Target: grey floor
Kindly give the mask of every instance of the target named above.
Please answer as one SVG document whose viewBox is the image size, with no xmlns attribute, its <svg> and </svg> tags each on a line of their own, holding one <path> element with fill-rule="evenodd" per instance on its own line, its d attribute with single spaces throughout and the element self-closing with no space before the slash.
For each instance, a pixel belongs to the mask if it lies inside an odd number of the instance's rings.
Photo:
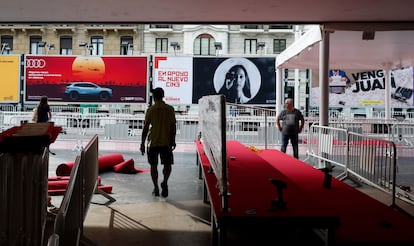
<svg viewBox="0 0 414 246">
<path fill-rule="evenodd" d="M 210 207 L 202 201 L 202 181 L 199 179 L 195 151 L 179 150 L 175 154 L 175 162 L 169 182 L 169 196 L 165 198 L 152 196 L 153 187 L 149 171 L 135 174 L 123 174 L 110 171 L 99 173 L 102 185 L 112 186 L 112 191 L 109 195 L 117 201 L 110 203 L 107 198 L 99 194 L 95 194 L 90 205 L 84 225 L 84 236 L 94 245 L 210 245 L 211 230 L 210 225 Z M 51 145 L 51 151 L 56 155 L 49 155 L 49 176 L 56 176 L 56 169 L 58 165 L 67 162 L 74 161 L 78 152 L 69 146 L 63 146 L 57 141 L 56 145 Z M 122 154 L 125 160 L 134 159 L 136 169 L 149 169 L 145 156 L 120 144 L 112 144 L 113 150 L 105 149 L 98 154 L 102 155 L 117 153 Z M 63 196 L 52 196 L 52 203 L 58 208 Z M 48 222 L 48 235 L 52 229 L 54 223 Z M 163 169 L 159 165 L 160 177 Z"/>
<path fill-rule="evenodd" d="M 154 246 L 161 245 L 178 245 L 182 246 L 199 245 L 211 245 L 210 206 L 202 202 L 203 189 L 202 182 L 199 178 L 196 160 L 195 146 L 189 144 L 177 148 L 175 152 L 175 162 L 169 183 L 169 196 L 165 198 L 152 196 L 152 184 L 149 172 L 133 174 L 122 174 L 109 171 L 100 173 L 102 185 L 110 185 L 113 189 L 110 196 L 117 200 L 111 204 L 105 196 L 96 194 L 92 199 L 84 225 L 84 243 L 88 242 L 89 245 L 150 245 Z M 121 153 L 125 160 L 134 159 L 136 168 L 149 169 L 146 158 L 138 152 L 138 142 L 130 142 L 126 143 L 113 141 L 100 141 L 100 155 L 115 153 Z M 50 148 L 55 155 L 50 155 L 49 162 L 49 176 L 56 176 L 56 169 L 58 165 L 67 162 L 73 161 L 78 153 L 76 149 L 77 141 L 58 140 Z M 264 240 L 263 234 L 274 236 L 274 232 L 247 232 L 235 230 L 229 233 L 230 245 L 261 245 L 258 239 Z M 390 203 L 389 196 L 365 186 L 357 187 L 357 188 L 386 203 Z M 293 242 L 302 243 L 294 234 L 289 234 L 287 243 L 282 245 L 289 245 Z M 402 202 L 400 207 L 414 215 L 413 206 Z M 52 202 L 55 206 L 59 206 L 63 196 L 52 196 Z M 413 172 L 414 167 L 407 164 L 404 168 L 407 173 Z M 53 222 L 48 222 L 48 234 L 53 230 Z M 287 231 L 279 233 L 286 236 Z M 266 238 L 271 241 L 275 238 Z M 162 171 L 159 166 L 160 176 Z M 301 156 L 302 160 L 306 156 Z"/>
</svg>

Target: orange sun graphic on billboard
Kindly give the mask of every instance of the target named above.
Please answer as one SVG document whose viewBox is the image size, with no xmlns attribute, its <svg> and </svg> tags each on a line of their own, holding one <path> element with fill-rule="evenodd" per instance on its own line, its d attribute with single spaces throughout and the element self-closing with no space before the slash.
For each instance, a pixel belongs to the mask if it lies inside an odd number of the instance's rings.
<svg viewBox="0 0 414 246">
<path fill-rule="evenodd" d="M 72 68 L 72 74 L 74 78 L 80 81 L 84 81 L 99 82 L 104 77 L 105 73 L 105 64 L 102 58 L 97 56 L 95 57 L 78 57 L 73 61 Z"/>
</svg>

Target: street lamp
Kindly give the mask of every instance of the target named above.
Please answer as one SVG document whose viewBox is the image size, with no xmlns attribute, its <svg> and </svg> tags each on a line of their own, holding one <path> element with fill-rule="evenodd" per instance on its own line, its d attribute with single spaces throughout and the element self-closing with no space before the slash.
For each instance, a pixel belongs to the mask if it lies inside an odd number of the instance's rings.
<svg viewBox="0 0 414 246">
<path fill-rule="evenodd" d="M 1 44 L 1 54 L 4 54 L 5 51 L 10 50 L 9 44 L 6 42 L 2 43 Z"/>
<path fill-rule="evenodd" d="M 180 44 L 177 42 L 172 42 L 171 41 L 170 46 L 172 46 L 174 50 L 174 54 L 176 55 L 176 50 L 180 50 Z"/>
<path fill-rule="evenodd" d="M 261 54 L 263 54 L 263 50 L 265 46 L 265 42 L 259 42 L 258 41 L 257 46 L 258 51 L 260 49 Z"/>
<path fill-rule="evenodd" d="M 47 42 L 43 41 L 39 41 L 38 43 L 37 41 L 37 54 L 42 54 L 43 52 L 43 48 L 46 46 Z"/>
<path fill-rule="evenodd" d="M 79 43 L 79 47 L 84 47 L 85 49 L 85 55 L 91 54 L 90 53 L 90 52 L 93 48 L 94 47 L 86 42 L 83 42 L 83 41 Z"/>
<path fill-rule="evenodd" d="M 55 45 L 53 44 L 46 44 L 46 56 L 48 54 L 50 50 L 55 50 Z"/>
<path fill-rule="evenodd" d="M 46 46 L 47 42 L 43 41 L 40 41 L 37 43 L 39 48 L 40 46 L 42 48 Z"/>
<path fill-rule="evenodd" d="M 214 44 L 216 51 L 216 55 L 220 54 L 219 53 L 219 50 L 222 50 L 222 43 L 220 42 L 215 42 Z"/>
</svg>

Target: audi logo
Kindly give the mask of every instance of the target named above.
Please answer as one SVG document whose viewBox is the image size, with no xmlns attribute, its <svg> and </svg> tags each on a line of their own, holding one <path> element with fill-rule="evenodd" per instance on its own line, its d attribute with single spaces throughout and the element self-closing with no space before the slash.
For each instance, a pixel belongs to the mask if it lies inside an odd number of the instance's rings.
<svg viewBox="0 0 414 246">
<path fill-rule="evenodd" d="M 44 68 L 46 65 L 46 61 L 43 59 L 27 59 L 26 62 L 26 68 Z"/>
</svg>

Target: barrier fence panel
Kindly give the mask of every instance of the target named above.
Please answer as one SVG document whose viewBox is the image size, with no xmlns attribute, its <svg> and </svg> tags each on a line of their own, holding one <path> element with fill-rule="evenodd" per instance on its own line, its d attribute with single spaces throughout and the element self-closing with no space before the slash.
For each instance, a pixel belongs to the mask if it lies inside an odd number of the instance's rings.
<svg viewBox="0 0 414 246">
<path fill-rule="evenodd" d="M 348 147 L 349 151 L 348 153 L 349 159 L 348 168 L 349 172 L 357 176 L 366 182 L 384 191 L 391 193 L 393 198 L 393 206 L 395 203 L 395 196 L 396 192 L 395 187 L 397 182 L 396 177 L 396 156 L 397 156 L 395 144 L 393 142 L 373 137 L 368 137 L 362 134 L 350 132 L 348 134 Z"/>
<path fill-rule="evenodd" d="M 316 160 L 316 164 L 317 168 L 331 168 L 332 165 L 337 165 L 343 167 L 346 172 L 347 156 L 347 130 L 338 128 L 334 128 L 325 126 L 320 126 L 314 123 L 310 128 L 308 132 L 307 147 L 307 151 L 306 155 L 308 156 L 307 162 L 311 158 Z"/>
<path fill-rule="evenodd" d="M 414 146 L 414 124 L 412 123 L 397 123 L 390 126 L 389 139 L 389 140 L 394 142 L 396 145 L 398 152 L 398 156 L 403 157 L 411 157 L 413 156 Z"/>
<path fill-rule="evenodd" d="M 397 160 L 396 146 L 392 141 L 371 137 L 364 134 L 349 131 L 345 129 L 322 126 L 314 124 L 310 127 L 307 148 L 307 155 L 311 158 L 315 158 L 318 162 L 318 168 L 330 168 L 331 163 L 345 168 L 343 172 L 336 177 L 342 179 L 351 178 L 355 177 L 370 185 L 392 194 L 392 205 L 395 206 L 395 202 L 397 178 L 396 174 L 397 170 Z"/>
<path fill-rule="evenodd" d="M 0 104 L 0 111 L 5 111 L 12 112 L 17 111 L 17 106 L 9 104 Z"/>
<path fill-rule="evenodd" d="M 238 104 L 226 103 L 227 125 L 227 139 L 232 140 L 237 140 L 242 143 L 248 145 L 254 145 L 265 148 L 275 148 L 280 142 L 280 134 L 276 125 L 276 114 L 275 110 Z"/>
<path fill-rule="evenodd" d="M 0 245 L 43 245 L 44 230 L 46 224 L 47 202 L 47 182 L 49 158 L 47 147 L 40 152 L 36 152 L 0 153 L 0 195 L 1 199 L 0 208 Z"/>
<path fill-rule="evenodd" d="M 350 178 L 349 172 L 382 189 L 393 192 L 391 185 L 393 172 L 389 169 L 393 159 L 402 159 L 406 162 L 412 162 L 414 147 L 414 123 L 409 118 L 402 121 L 379 119 L 349 119 L 342 117 L 330 118 L 329 127 L 317 126 L 318 120 L 317 115 L 307 114 L 305 128 L 299 136 L 300 143 L 306 143 L 307 149 L 307 161 L 311 160 L 311 164 L 321 168 L 331 165 L 344 166 L 344 171 L 337 178 Z M 100 110 L 81 110 L 77 107 L 70 106 L 66 107 L 50 106 L 53 108 L 52 119 L 56 126 L 63 126 L 63 134 L 58 135 L 60 139 L 68 138 L 77 140 L 76 148 L 80 148 L 84 139 L 88 139 L 96 134 L 102 139 L 115 139 L 129 141 L 140 141 L 145 116 L 144 112 L 131 114 L 128 109 L 109 108 L 107 112 Z M 228 140 L 236 140 L 246 145 L 253 145 L 259 148 L 278 148 L 280 144 L 280 133 L 276 125 L 276 112 L 272 109 L 236 104 L 226 103 L 226 136 Z M 199 117 L 198 113 L 185 114 L 177 113 L 177 134 L 176 139 L 177 143 L 193 143 L 199 132 Z M 16 111 L 16 108 L 3 105 L 0 115 L 0 130 L 5 130 L 14 126 L 18 126 L 25 122 L 31 122 L 33 111 Z M 373 140 L 381 142 L 372 146 L 364 144 L 355 144 Z M 401 193 L 409 197 L 409 202 L 413 202 L 414 198 L 402 190 Z M 352 132 L 352 142 L 348 141 Z M 400 191 L 397 185 L 397 192 Z M 392 148 L 396 148 L 395 152 Z"/>
<path fill-rule="evenodd" d="M 194 142 L 194 141 L 197 137 L 199 131 L 198 120 L 197 118 L 186 116 L 178 116 L 177 114 L 177 126 L 176 141 L 179 142 Z"/>
</svg>

